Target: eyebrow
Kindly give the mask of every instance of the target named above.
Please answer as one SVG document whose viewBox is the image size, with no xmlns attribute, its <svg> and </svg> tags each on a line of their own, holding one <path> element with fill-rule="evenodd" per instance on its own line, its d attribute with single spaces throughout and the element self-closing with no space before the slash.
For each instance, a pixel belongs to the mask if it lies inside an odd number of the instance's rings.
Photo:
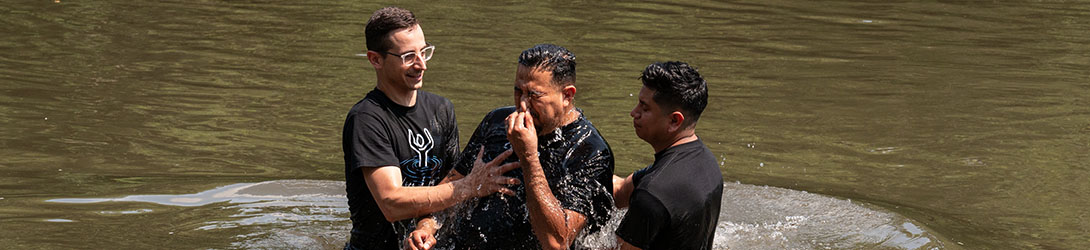
<svg viewBox="0 0 1090 250">
<path fill-rule="evenodd" d="M 407 51 L 399 52 L 398 54 L 404 55 L 404 54 L 412 52 L 416 52 L 421 51 L 425 48 L 426 48 L 433 45 L 427 42 L 426 41 L 425 46 L 424 46 L 418 49 L 414 49 Z"/>
</svg>

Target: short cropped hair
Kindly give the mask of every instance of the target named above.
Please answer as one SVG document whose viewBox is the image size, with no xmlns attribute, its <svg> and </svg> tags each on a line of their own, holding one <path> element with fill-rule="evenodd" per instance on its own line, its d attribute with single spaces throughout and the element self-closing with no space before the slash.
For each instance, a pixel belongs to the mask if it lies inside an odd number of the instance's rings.
<svg viewBox="0 0 1090 250">
<path fill-rule="evenodd" d="M 557 86 L 563 86 L 574 85 L 576 80 L 576 60 L 575 54 L 565 48 L 554 44 L 538 44 L 531 48 L 524 50 L 520 55 L 518 59 L 519 64 L 526 67 L 538 70 L 544 70 L 552 73 L 552 77 L 551 82 Z"/>
<path fill-rule="evenodd" d="M 697 69 L 683 62 L 672 61 L 670 62 L 656 62 L 647 66 L 640 77 L 643 86 L 655 92 L 652 98 L 658 105 L 665 107 L 665 112 L 671 112 L 675 109 L 680 109 L 686 116 L 685 125 L 690 126 L 696 123 L 707 104 L 708 92 L 705 80 L 700 75 Z"/>
<path fill-rule="evenodd" d="M 366 45 L 368 50 L 374 51 L 387 52 L 392 46 L 391 41 L 389 38 L 389 33 L 395 30 L 411 27 L 420 24 L 411 11 L 397 7 L 385 7 L 374 12 L 368 21 L 365 29 Z"/>
</svg>

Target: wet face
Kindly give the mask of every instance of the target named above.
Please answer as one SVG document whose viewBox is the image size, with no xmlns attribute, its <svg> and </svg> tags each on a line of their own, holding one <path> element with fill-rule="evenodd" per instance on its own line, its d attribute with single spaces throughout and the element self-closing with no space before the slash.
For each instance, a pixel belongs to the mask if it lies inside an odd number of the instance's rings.
<svg viewBox="0 0 1090 250">
<path fill-rule="evenodd" d="M 571 101 L 575 90 L 574 86 L 559 87 L 551 83 L 552 76 L 551 72 L 519 65 L 517 70 L 514 88 L 514 97 L 515 105 L 518 110 L 530 111 L 534 124 L 538 131 L 538 135 L 544 135 L 564 125 L 568 113 L 572 110 Z"/>
<path fill-rule="evenodd" d="M 380 77 L 384 83 L 393 88 L 408 91 L 420 89 L 422 86 L 423 72 L 427 69 L 426 62 L 418 57 L 408 59 L 416 62 L 411 66 L 407 66 L 401 57 L 392 54 L 403 54 L 409 52 L 415 52 L 419 55 L 421 50 L 427 46 L 422 30 L 418 24 L 412 27 L 395 30 L 390 33 L 390 38 L 391 46 L 387 52 L 391 54 L 387 54 L 382 57 L 379 64 L 375 65 L 382 74 Z"/>
<path fill-rule="evenodd" d="M 654 91 L 644 86 L 639 93 L 637 104 L 630 113 L 633 118 L 633 123 L 637 136 L 650 144 L 654 145 L 668 139 L 669 129 L 672 121 L 669 113 L 664 111 L 653 99 Z"/>
</svg>

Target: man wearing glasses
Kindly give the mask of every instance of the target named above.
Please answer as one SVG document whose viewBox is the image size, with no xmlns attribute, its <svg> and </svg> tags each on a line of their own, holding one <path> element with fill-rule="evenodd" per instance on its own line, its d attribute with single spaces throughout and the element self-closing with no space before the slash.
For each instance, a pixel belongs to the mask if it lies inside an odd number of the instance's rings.
<svg viewBox="0 0 1090 250">
<path fill-rule="evenodd" d="M 474 173 L 456 181 L 438 183 L 451 168 L 458 151 L 458 132 L 452 103 L 446 98 L 419 90 L 422 86 L 424 72 L 435 48 L 426 42 L 418 21 L 410 11 L 395 7 L 388 7 L 376 11 L 368 21 L 365 32 L 367 51 L 365 55 L 375 70 L 377 78 L 376 87 L 351 108 L 346 118 L 342 137 L 345 162 L 346 188 L 353 226 L 350 239 L 344 249 L 399 249 L 398 243 L 415 223 L 412 219 L 447 208 L 465 199 L 489 195 L 496 192 L 513 193 L 504 186 L 517 183 L 516 179 L 502 176 L 504 172 L 519 167 L 514 163 L 500 166 L 499 161 L 486 163 L 474 161 Z M 501 159 L 512 153 L 506 152 Z"/>
</svg>

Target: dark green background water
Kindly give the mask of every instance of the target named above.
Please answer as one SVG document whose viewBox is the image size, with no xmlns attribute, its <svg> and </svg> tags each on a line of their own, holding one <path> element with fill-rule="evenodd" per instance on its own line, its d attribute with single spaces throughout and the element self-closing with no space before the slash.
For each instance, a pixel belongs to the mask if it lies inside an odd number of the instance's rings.
<svg viewBox="0 0 1090 250">
<path fill-rule="evenodd" d="M 826 194 L 877 205 L 912 218 L 968 249 L 1083 249 L 1090 245 L 1090 3 L 1075 1 L 872 2 L 836 1 L 626 2 L 566 1 L 512 2 L 413 2 L 397 3 L 415 12 L 436 52 L 425 75 L 425 90 L 446 96 L 455 103 L 464 142 L 481 117 L 494 107 L 509 105 L 517 53 L 537 43 L 555 43 L 573 50 L 579 59 L 577 104 L 603 133 L 617 154 L 618 174 L 627 174 L 652 162 L 652 149 L 635 136 L 628 115 L 640 87 L 638 73 L 652 61 L 683 60 L 698 67 L 711 86 L 709 104 L 697 132 L 721 159 L 725 180 Z M 236 1 L 4 1 L 0 6 L 0 240 L 0 248 L 122 247 L 238 248 L 238 237 L 260 230 L 245 225 L 217 230 L 198 230 L 209 222 L 236 214 L 228 209 L 162 206 L 125 215 L 100 212 L 123 209 L 124 204 L 75 205 L 43 202 L 51 198 L 116 197 L 137 194 L 185 194 L 235 183 L 282 179 L 344 179 L 340 135 L 345 112 L 374 86 L 374 72 L 364 58 L 352 56 L 364 50 L 363 25 L 380 3 L 317 1 L 248 2 Z"/>
</svg>

